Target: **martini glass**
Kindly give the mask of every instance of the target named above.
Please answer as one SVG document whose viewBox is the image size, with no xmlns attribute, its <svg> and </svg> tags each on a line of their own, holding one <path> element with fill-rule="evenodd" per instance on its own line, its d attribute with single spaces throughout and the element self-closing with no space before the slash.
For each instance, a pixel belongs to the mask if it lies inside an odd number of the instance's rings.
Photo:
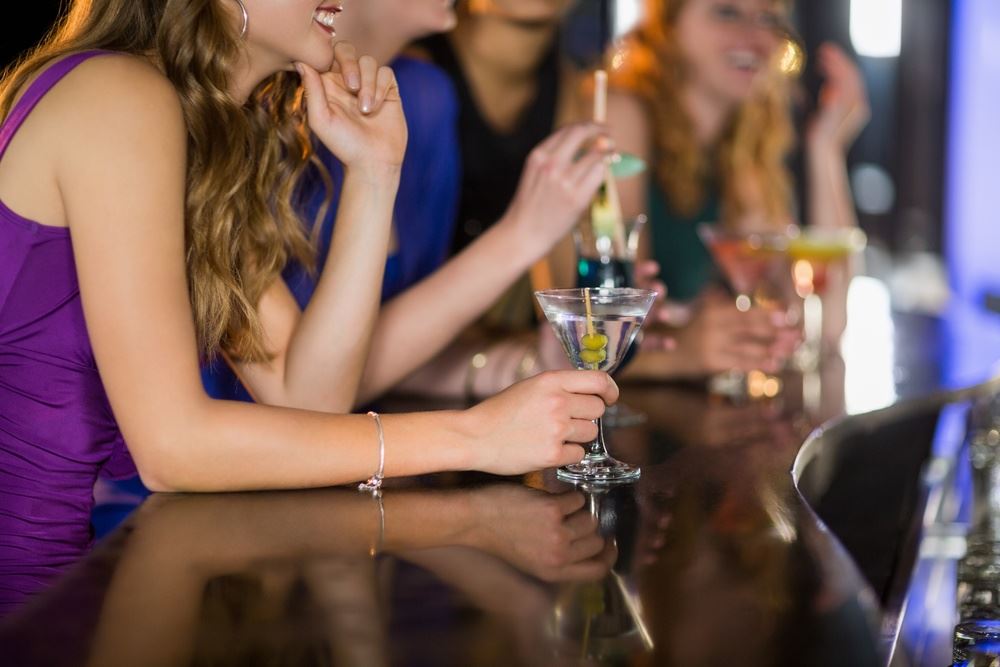
<svg viewBox="0 0 1000 667">
<path fill-rule="evenodd" d="M 788 248 L 790 238 L 788 234 L 765 232 L 740 232 L 719 229 L 703 223 L 697 231 L 735 295 L 735 305 L 742 313 L 754 308 L 763 308 L 778 312 L 784 310 L 791 321 L 794 317 L 788 308 L 792 295 Z M 774 397 L 781 391 L 781 380 L 758 370 L 748 372 L 731 370 L 710 379 L 710 387 L 713 392 L 735 397 Z"/>
<path fill-rule="evenodd" d="M 861 229 L 853 228 L 823 229 L 807 227 L 802 229 L 788 241 L 788 254 L 791 261 L 792 275 L 796 293 L 803 299 L 804 327 L 804 341 L 797 357 L 798 366 L 803 370 L 815 370 L 822 355 L 823 317 L 823 297 L 827 290 L 828 274 L 831 267 L 838 264 L 845 264 L 851 256 L 863 250 L 867 244 L 867 237 Z"/>
<path fill-rule="evenodd" d="M 642 325 L 656 296 L 655 291 L 627 288 L 585 288 L 536 291 L 535 296 L 573 365 L 580 370 L 598 370 L 613 374 L 626 355 Z M 557 478 L 573 483 L 610 484 L 633 481 L 640 476 L 640 469 L 616 460 L 608 454 L 603 433 L 602 420 L 597 418 L 598 436 L 594 441 L 585 446 L 586 454 L 582 462 L 557 469 Z"/>
</svg>

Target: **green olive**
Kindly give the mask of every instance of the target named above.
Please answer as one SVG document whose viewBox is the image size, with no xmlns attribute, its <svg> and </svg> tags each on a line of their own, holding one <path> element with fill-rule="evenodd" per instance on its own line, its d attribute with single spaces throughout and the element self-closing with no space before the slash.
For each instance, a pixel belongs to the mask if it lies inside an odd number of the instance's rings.
<svg viewBox="0 0 1000 667">
<path fill-rule="evenodd" d="M 588 350 L 603 350 L 607 347 L 609 340 L 607 336 L 599 333 L 594 333 L 592 334 L 586 334 L 582 337 L 581 342 L 584 348 Z"/>
<path fill-rule="evenodd" d="M 590 349 L 583 349 L 580 353 L 580 357 L 583 362 L 587 364 L 594 365 L 601 363 L 607 359 L 607 352 L 603 349 L 594 350 Z"/>
</svg>

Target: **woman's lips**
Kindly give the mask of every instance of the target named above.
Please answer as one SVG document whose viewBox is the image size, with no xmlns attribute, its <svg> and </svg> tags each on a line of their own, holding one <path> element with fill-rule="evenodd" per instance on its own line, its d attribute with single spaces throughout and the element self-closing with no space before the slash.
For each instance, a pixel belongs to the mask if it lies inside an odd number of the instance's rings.
<svg viewBox="0 0 1000 667">
<path fill-rule="evenodd" d="M 335 17 L 343 10 L 341 5 L 331 5 L 317 8 L 314 14 L 314 21 L 323 29 L 332 35 L 336 35 L 335 26 Z"/>
</svg>

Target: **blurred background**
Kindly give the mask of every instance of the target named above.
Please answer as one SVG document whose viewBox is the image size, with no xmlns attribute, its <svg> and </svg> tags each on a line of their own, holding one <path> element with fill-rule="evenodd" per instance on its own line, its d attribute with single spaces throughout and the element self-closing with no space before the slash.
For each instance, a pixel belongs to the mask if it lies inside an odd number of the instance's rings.
<svg viewBox="0 0 1000 667">
<path fill-rule="evenodd" d="M 859 219 L 870 240 L 864 272 L 884 286 L 885 292 L 867 297 L 890 304 L 894 313 L 926 318 L 951 340 L 948 384 L 981 377 L 994 360 L 975 351 L 997 348 L 1000 304 L 1000 226 L 992 199 L 1000 187 L 992 162 L 1000 150 L 1000 1 L 991 0 L 797 0 L 795 23 L 810 54 L 824 41 L 836 41 L 856 56 L 867 80 L 873 118 L 850 154 L 849 168 Z M 562 42 L 568 55 L 583 66 L 595 62 L 603 41 L 602 24 L 612 36 L 624 34 L 641 18 L 641 0 L 581 0 L 566 23 Z M 58 0 L 34 0 L 21 6 L 23 18 L 0 25 L 0 64 L 6 65 L 44 33 L 61 8 Z M 820 83 L 809 61 L 801 82 L 807 100 L 814 99 Z M 901 354 L 899 341 L 883 354 Z"/>
</svg>

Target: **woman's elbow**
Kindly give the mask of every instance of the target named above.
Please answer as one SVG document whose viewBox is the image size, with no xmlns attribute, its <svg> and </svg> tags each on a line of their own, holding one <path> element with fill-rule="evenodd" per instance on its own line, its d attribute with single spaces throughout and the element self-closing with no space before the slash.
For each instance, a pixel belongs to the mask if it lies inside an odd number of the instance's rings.
<svg viewBox="0 0 1000 667">
<path fill-rule="evenodd" d="M 189 442 L 191 437 L 170 433 L 140 435 L 133 440 L 129 439 L 129 448 L 141 480 L 144 486 L 151 491 L 164 493 L 194 491 L 198 490 L 196 464 L 194 457 L 184 454 L 184 448 L 178 443 Z"/>
</svg>

